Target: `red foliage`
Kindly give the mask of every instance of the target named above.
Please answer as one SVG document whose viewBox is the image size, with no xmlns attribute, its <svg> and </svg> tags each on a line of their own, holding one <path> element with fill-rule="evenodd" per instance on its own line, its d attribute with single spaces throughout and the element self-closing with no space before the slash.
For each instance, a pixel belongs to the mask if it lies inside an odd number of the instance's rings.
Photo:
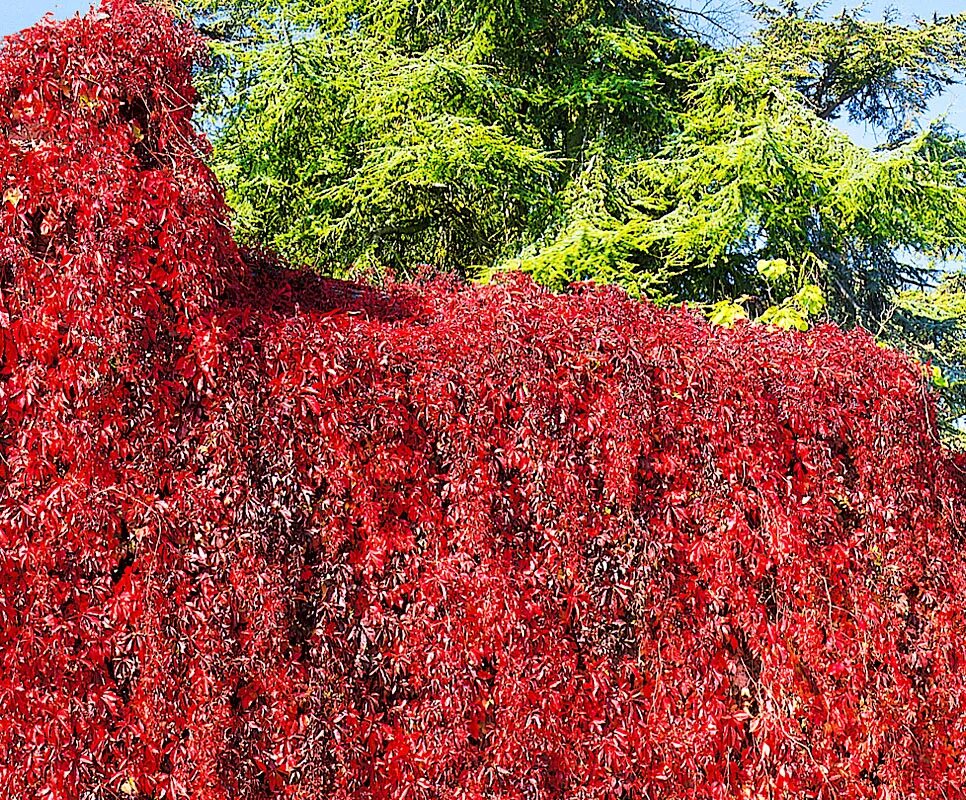
<svg viewBox="0 0 966 800">
<path fill-rule="evenodd" d="M 118 0 L 88 18 L 40 25 L 6 41 L 0 56 L 0 157 L 4 196 L 0 225 L 0 792 L 3 798 L 546 798 L 962 798 L 966 781 L 966 572 L 960 466 L 936 442 L 931 407 L 916 366 L 860 333 L 714 329 L 686 311 L 661 311 L 611 290 L 582 289 L 554 297 L 521 278 L 471 290 L 437 282 L 382 291 L 298 275 L 240 256 L 227 231 L 224 206 L 191 126 L 190 59 L 197 42 L 159 12 Z"/>
</svg>

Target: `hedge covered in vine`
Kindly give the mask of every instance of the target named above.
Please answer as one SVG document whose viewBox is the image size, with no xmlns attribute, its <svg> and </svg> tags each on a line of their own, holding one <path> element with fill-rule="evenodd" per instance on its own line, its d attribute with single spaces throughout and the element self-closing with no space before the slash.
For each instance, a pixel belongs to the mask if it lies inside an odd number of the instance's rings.
<svg viewBox="0 0 966 800">
<path fill-rule="evenodd" d="M 240 251 L 231 239 L 221 192 L 205 164 L 206 145 L 191 125 L 194 34 L 134 0 L 112 0 L 86 18 L 42 24 L 7 40 L 0 51 L 0 342 L 0 796 L 7 798 L 509 798 L 962 797 L 966 778 L 966 564 L 963 549 L 963 464 L 940 447 L 921 367 L 856 331 L 783 332 L 745 323 L 718 329 L 685 309 L 664 310 L 588 284 L 554 296 L 520 275 L 472 288 L 441 279 L 377 288 L 315 278 Z"/>
</svg>

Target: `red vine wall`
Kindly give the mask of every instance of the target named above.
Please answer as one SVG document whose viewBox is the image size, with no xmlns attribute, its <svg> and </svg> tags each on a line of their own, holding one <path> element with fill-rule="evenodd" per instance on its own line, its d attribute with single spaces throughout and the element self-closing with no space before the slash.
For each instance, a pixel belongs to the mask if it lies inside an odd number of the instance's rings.
<svg viewBox="0 0 966 800">
<path fill-rule="evenodd" d="M 612 290 L 585 287 L 554 297 L 520 277 L 472 289 L 437 281 L 378 290 L 297 274 L 240 253 L 230 238 L 222 195 L 203 161 L 206 146 L 192 127 L 191 65 L 200 43 L 165 15 L 127 0 L 114 0 L 86 18 L 39 25 L 5 41 L 0 55 L 0 798 L 350 798 L 538 800 L 556 798 L 963 798 L 966 781 L 966 630 L 962 468 L 939 446 L 920 368 L 861 334 L 826 327 L 792 334 L 745 324 L 719 330 L 684 310 L 662 311 Z"/>
</svg>

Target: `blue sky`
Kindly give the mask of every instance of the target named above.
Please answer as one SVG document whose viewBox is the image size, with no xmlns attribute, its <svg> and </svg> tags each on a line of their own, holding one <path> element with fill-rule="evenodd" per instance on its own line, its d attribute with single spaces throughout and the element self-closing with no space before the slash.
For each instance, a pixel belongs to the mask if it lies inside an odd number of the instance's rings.
<svg viewBox="0 0 966 800">
<path fill-rule="evenodd" d="M 17 31 L 34 23 L 50 10 L 55 16 L 61 18 L 69 16 L 78 11 L 86 11 L 91 5 L 90 0 L 0 0 L 0 35 L 5 35 Z"/>
<path fill-rule="evenodd" d="M 49 11 L 59 18 L 69 16 L 78 11 L 86 11 L 91 4 L 91 0 L 0 0 L 0 35 L 6 35 L 32 24 Z M 935 13 L 942 15 L 963 11 L 966 6 L 965 0 L 866 0 L 870 18 L 879 17 L 886 8 L 893 8 L 906 20 L 915 16 L 930 17 Z M 966 131 L 966 88 L 959 86 L 946 93 L 935 101 L 930 111 L 929 117 L 945 116 L 950 123 L 961 130 Z M 680 5 L 698 9 L 740 8 L 740 0 L 680 0 Z M 844 123 L 840 126 L 856 139 L 867 145 L 875 144 L 872 132 Z M 844 7 L 853 7 L 859 3 L 837 0 L 828 4 L 826 12 L 833 14 Z M 747 19 L 739 10 L 734 17 L 735 23 L 746 31 L 750 29 Z"/>
</svg>

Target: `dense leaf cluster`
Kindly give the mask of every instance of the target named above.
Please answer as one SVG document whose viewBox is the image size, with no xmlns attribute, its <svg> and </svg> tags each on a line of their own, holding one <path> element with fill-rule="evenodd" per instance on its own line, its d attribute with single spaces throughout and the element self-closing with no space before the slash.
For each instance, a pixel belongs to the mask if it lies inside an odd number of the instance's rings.
<svg viewBox="0 0 966 800">
<path fill-rule="evenodd" d="M 555 297 L 520 275 L 471 289 L 439 281 L 374 289 L 292 273 L 238 252 L 227 230 L 225 208 L 191 125 L 190 34 L 130 0 L 109 0 L 97 15 L 37 27 L 6 41 L 0 54 L 0 158 L 4 179 L 0 237 L 0 796 L 6 798 L 485 798 L 962 797 L 966 778 L 966 565 L 963 553 L 963 465 L 937 445 L 932 407 L 917 366 L 862 335 L 826 327 L 790 334 L 758 326 L 714 327 L 686 310 L 662 311 L 613 290 L 582 287 Z"/>
</svg>

